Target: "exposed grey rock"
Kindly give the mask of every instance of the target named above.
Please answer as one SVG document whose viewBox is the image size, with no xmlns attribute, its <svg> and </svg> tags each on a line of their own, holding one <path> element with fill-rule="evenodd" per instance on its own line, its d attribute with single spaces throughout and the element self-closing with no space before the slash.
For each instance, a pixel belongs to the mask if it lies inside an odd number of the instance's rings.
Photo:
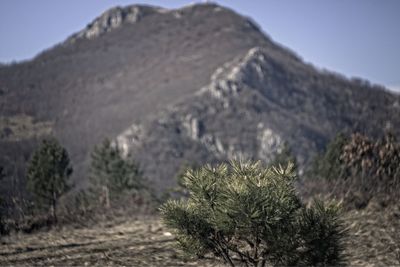
<svg viewBox="0 0 400 267">
<path fill-rule="evenodd" d="M 66 42 L 74 43 L 76 40 L 84 38 L 87 39 L 93 39 L 105 33 L 113 30 L 120 27 L 124 24 L 133 24 L 138 22 L 145 16 L 153 14 L 157 12 L 162 13 L 168 11 L 165 9 L 140 5 L 131 5 L 131 6 L 111 8 L 105 12 L 88 25 L 86 28 L 70 37 Z"/>
<path fill-rule="evenodd" d="M 264 128 L 263 124 L 259 122 L 258 129 L 259 133 L 258 136 L 259 146 L 258 157 L 268 162 L 272 160 L 273 160 L 273 156 L 277 153 L 279 153 L 283 150 L 284 143 L 281 137 L 272 130 L 268 128 Z"/>
<path fill-rule="evenodd" d="M 133 124 L 127 129 L 119 135 L 116 137 L 115 141 L 118 146 L 122 151 L 125 157 L 126 156 L 132 151 L 134 147 L 137 147 L 140 143 L 140 142 L 143 137 L 143 128 L 139 125 Z"/>
<path fill-rule="evenodd" d="M 134 155 L 152 186 L 160 191 L 174 185 L 176 173 L 181 167 L 220 162 L 235 158 L 269 161 L 284 142 L 288 143 L 302 168 L 339 132 L 361 131 L 372 136 L 380 136 L 389 127 L 396 135 L 400 135 L 399 96 L 362 80 L 349 80 L 342 76 L 317 69 L 301 60 L 296 54 L 274 42 L 262 32 L 254 22 L 226 8 L 213 4 L 202 4 L 171 10 L 142 6 L 134 6 L 110 9 L 87 27 L 64 42 L 44 52 L 31 61 L 0 67 L 0 117 L 10 118 L 24 115 L 32 117 L 35 124 L 51 125 L 50 133 L 54 134 L 69 151 L 74 167 L 74 181 L 82 185 L 86 177 L 92 149 L 106 137 L 114 139 L 126 154 Z M 17 141 L 0 137 L 0 163 L 15 171 L 15 177 L 23 177 L 26 163 L 38 140 L 29 135 L 21 134 Z"/>
<path fill-rule="evenodd" d="M 182 122 L 183 126 L 186 130 L 187 131 L 189 136 L 194 140 L 199 140 L 202 135 L 203 127 L 202 123 L 196 118 L 191 116 L 193 115 L 189 114 L 184 118 L 184 121 Z"/>
</svg>

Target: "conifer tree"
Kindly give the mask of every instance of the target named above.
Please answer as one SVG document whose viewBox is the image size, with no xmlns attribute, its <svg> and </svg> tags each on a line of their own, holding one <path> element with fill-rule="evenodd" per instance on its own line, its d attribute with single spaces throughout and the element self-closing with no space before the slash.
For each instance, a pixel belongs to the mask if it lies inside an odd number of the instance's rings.
<svg viewBox="0 0 400 267">
<path fill-rule="evenodd" d="M 39 207 L 44 208 L 50 207 L 52 217 L 55 223 L 57 220 L 57 204 L 60 197 L 67 192 L 70 188 L 68 181 L 72 173 L 72 169 L 67 151 L 59 143 L 56 139 L 49 139 L 43 141 L 39 148 L 34 153 L 31 159 L 28 167 L 27 176 L 28 182 L 27 180 L 28 189 L 33 195 L 36 203 Z"/>
<path fill-rule="evenodd" d="M 190 193 L 188 200 L 170 200 L 161 207 L 161 211 L 165 224 L 175 230 L 179 244 L 185 252 L 198 256 L 203 256 L 208 253 L 212 253 L 216 256 L 222 258 L 229 266 L 327 266 L 340 265 L 344 263 L 343 250 L 343 239 L 346 233 L 342 222 L 339 217 L 339 206 L 333 203 L 327 204 L 316 200 L 310 207 L 306 207 L 300 200 L 293 185 L 296 175 L 292 163 L 285 167 L 273 167 L 265 168 L 259 163 L 248 163 L 232 162 L 228 164 L 221 164 L 216 167 L 206 166 L 196 170 L 190 170 L 183 176 L 183 183 Z"/>
<path fill-rule="evenodd" d="M 312 168 L 308 174 L 308 176 L 326 179 L 328 180 L 341 179 L 348 175 L 347 171 L 344 166 L 341 156 L 342 155 L 344 146 L 348 143 L 348 138 L 342 134 L 338 134 L 327 146 L 325 152 L 315 158 Z"/>
<path fill-rule="evenodd" d="M 143 187 L 143 184 L 141 178 L 141 173 L 136 163 L 128 157 L 123 157 L 118 145 L 113 145 L 110 140 L 106 139 L 100 145 L 95 147 L 92 154 L 91 169 L 91 181 L 94 188 L 104 194 L 106 206 L 109 206 L 110 198 L 114 199 L 124 192 L 131 190 L 137 190 Z"/>
</svg>

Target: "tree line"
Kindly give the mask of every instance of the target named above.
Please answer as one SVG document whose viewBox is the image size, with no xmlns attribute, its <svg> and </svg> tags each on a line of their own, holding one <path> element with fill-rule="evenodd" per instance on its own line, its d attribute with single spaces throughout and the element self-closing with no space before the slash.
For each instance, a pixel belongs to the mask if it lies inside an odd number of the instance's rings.
<svg viewBox="0 0 400 267">
<path fill-rule="evenodd" d="M 107 209 L 111 208 L 112 203 L 116 201 L 125 194 L 130 193 L 134 194 L 146 188 L 143 178 L 137 163 L 129 156 L 123 156 L 118 145 L 106 138 L 100 145 L 96 145 L 91 155 L 91 161 L 89 178 L 90 184 L 86 189 L 78 191 L 70 178 L 73 172 L 73 167 L 67 150 L 54 138 L 50 138 L 42 141 L 38 148 L 33 153 L 28 165 L 26 173 L 26 189 L 29 194 L 30 204 L 29 209 L 33 209 L 35 214 L 39 216 L 43 214 L 49 224 L 54 224 L 58 223 L 58 212 L 60 199 L 70 193 L 75 196 L 75 200 L 81 203 L 85 201 L 102 207 Z M 2 232 L 6 232 L 4 221 L 5 217 L 0 215 L 1 225 L 3 229 Z M 6 177 L 0 165 L 0 179 Z"/>
<path fill-rule="evenodd" d="M 257 162 L 232 161 L 214 166 L 210 165 L 187 168 L 180 173 L 178 183 L 181 188 L 180 193 L 160 206 L 161 215 L 166 225 L 174 230 L 179 246 L 189 254 L 200 258 L 210 253 L 232 266 L 279 266 L 283 265 L 320 266 L 340 265 L 345 264 L 344 243 L 347 233 L 345 223 L 341 218 L 342 207 L 336 202 L 315 199 L 308 204 L 301 198 L 295 183 L 298 177 L 296 160 L 287 144 L 268 165 Z M 371 199 L 387 195 L 393 201 L 400 192 L 400 143 L 390 134 L 376 140 L 358 133 L 349 136 L 338 135 L 314 161 L 313 166 L 305 174 L 307 181 L 316 181 L 329 186 L 330 194 L 343 200 L 345 204 L 356 204 L 356 208 L 363 208 Z M 54 138 L 43 141 L 30 160 L 27 173 L 27 186 L 37 209 L 48 213 L 53 223 L 58 222 L 57 211 L 59 200 L 73 188 L 70 179 L 73 169 L 66 149 Z M 91 155 L 90 178 L 90 185 L 85 196 L 90 195 L 101 207 L 108 208 L 125 192 L 138 192 L 146 187 L 140 168 L 129 156 L 123 156 L 117 144 L 107 140 L 95 147 Z M 350 197 L 348 193 L 360 191 L 362 205 Z M 2 167 L 0 169 L 0 179 L 4 176 Z"/>
</svg>

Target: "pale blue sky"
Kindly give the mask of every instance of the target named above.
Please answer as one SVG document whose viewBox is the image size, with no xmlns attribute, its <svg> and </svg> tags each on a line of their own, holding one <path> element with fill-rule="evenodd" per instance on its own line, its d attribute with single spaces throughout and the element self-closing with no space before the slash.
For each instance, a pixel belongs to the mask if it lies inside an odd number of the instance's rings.
<svg viewBox="0 0 400 267">
<path fill-rule="evenodd" d="M 350 77 L 356 76 L 368 79 L 372 82 L 400 88 L 400 0 L 332 0 L 328 1 L 320 0 L 255 0 L 251 1 L 237 0 L 217 0 L 219 4 L 230 7 L 238 12 L 251 17 L 261 26 L 263 30 L 277 42 L 292 49 L 306 61 L 310 62 L 319 67 L 335 71 Z M 114 6 L 140 3 L 173 8 L 178 8 L 194 1 L 174 0 L 167 1 L 155 0 L 131 1 L 125 0 L 0 0 L 0 62 L 18 61 L 31 58 L 41 51 L 63 40 L 68 36 L 84 27 L 97 16 L 107 9 Z"/>
</svg>

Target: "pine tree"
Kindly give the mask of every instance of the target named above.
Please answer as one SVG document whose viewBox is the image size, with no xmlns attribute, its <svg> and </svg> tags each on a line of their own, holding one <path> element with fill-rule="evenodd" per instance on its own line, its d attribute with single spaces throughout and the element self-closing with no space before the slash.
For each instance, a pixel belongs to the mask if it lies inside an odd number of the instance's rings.
<svg viewBox="0 0 400 267">
<path fill-rule="evenodd" d="M 131 190 L 138 190 L 144 187 L 141 178 L 141 173 L 136 163 L 128 157 L 124 158 L 118 146 L 119 145 L 113 145 L 110 140 L 105 139 L 101 145 L 95 147 L 92 154 L 91 169 L 91 179 L 92 185 L 96 191 L 100 191 L 104 198 L 105 205 L 109 207 L 110 198 L 114 199 L 124 192 Z"/>
<path fill-rule="evenodd" d="M 72 173 L 72 169 L 67 151 L 59 143 L 56 139 L 51 139 L 47 140 L 44 140 L 38 149 L 34 153 L 31 159 L 28 167 L 27 176 L 28 182 L 27 180 L 28 189 L 33 195 L 36 203 L 39 207 L 46 208 L 50 207 L 52 217 L 55 223 L 57 220 L 57 204 L 60 197 L 67 192 L 70 188 L 68 181 Z"/>
<path fill-rule="evenodd" d="M 333 203 L 327 204 L 316 200 L 309 208 L 302 204 L 297 194 L 293 183 L 296 177 L 293 164 L 289 164 L 286 168 L 280 167 L 263 168 L 260 163 L 248 163 L 232 162 L 228 164 L 222 164 L 216 167 L 206 166 L 196 170 L 190 170 L 183 176 L 183 182 L 190 193 L 188 200 L 170 200 L 160 208 L 165 224 L 175 230 L 178 242 L 184 251 L 192 255 L 203 256 L 208 253 L 212 253 L 216 256 L 221 258 L 231 266 L 241 265 L 248 266 L 301 266 L 339 265 L 344 263 L 343 250 L 343 239 L 346 233 L 342 222 L 339 217 L 339 206 Z"/>
<path fill-rule="evenodd" d="M 338 134 L 327 146 L 325 152 L 315 158 L 312 168 L 307 176 L 320 178 L 329 180 L 342 179 L 347 175 L 346 170 L 343 165 L 341 157 L 344 147 L 349 140 L 346 136 L 342 134 Z"/>
</svg>

